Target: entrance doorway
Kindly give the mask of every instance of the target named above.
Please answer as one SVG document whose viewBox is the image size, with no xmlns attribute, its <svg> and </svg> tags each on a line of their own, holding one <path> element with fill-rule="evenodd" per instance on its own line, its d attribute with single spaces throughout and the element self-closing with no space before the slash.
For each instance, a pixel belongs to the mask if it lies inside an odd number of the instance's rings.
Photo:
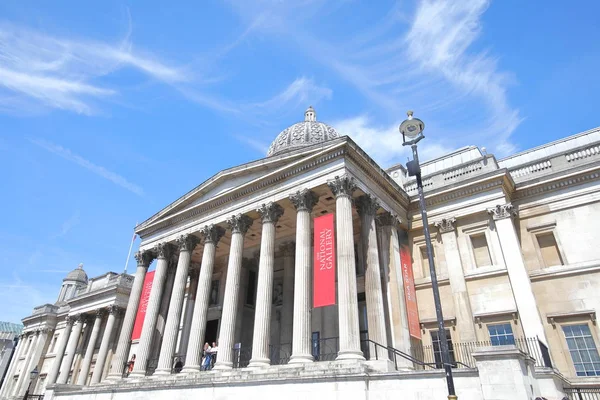
<svg viewBox="0 0 600 400">
<path fill-rule="evenodd" d="M 219 321 L 218 319 L 213 319 L 215 320 L 209 320 L 207 323 L 205 334 L 204 343 L 208 342 L 212 347 L 212 343 L 217 341 L 217 337 Z"/>
</svg>

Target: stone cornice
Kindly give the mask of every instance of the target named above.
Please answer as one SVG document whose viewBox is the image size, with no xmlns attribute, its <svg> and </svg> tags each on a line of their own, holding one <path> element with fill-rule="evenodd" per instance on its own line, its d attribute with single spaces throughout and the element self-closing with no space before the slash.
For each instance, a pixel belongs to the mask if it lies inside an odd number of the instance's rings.
<svg viewBox="0 0 600 400">
<path fill-rule="evenodd" d="M 433 206 L 488 191 L 495 188 L 502 188 L 504 192 L 507 196 L 511 197 L 514 190 L 514 183 L 511 178 L 506 169 L 502 170 L 497 170 L 490 174 L 476 177 L 477 179 L 462 182 L 457 186 L 449 187 L 444 190 L 437 192 L 436 191 L 425 193 L 425 199 L 427 207 Z M 419 210 L 418 200 L 418 196 L 412 196 L 411 200 L 410 211 Z"/>
<path fill-rule="evenodd" d="M 549 179 L 540 181 L 533 184 L 517 187 L 516 191 L 512 197 L 516 200 L 521 200 L 527 198 L 545 194 L 551 192 L 563 189 L 570 186 L 574 186 L 593 181 L 600 180 L 600 166 L 596 166 L 592 168 L 566 175 L 556 176 Z"/>
</svg>

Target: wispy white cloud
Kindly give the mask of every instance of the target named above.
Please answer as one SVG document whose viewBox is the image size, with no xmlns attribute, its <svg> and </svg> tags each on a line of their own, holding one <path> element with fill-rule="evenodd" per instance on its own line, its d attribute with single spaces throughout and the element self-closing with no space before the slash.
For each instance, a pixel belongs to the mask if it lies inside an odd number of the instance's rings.
<svg viewBox="0 0 600 400">
<path fill-rule="evenodd" d="M 261 141 L 247 136 L 241 135 L 234 135 L 235 138 L 241 142 L 245 143 L 247 145 L 258 152 L 263 155 L 267 155 L 266 154 L 270 145 Z"/>
<path fill-rule="evenodd" d="M 274 111 L 300 105 L 307 105 L 307 103 L 315 104 L 324 99 L 331 99 L 333 91 L 330 88 L 316 84 L 313 79 L 303 77 L 299 77 L 292 82 L 282 91 L 264 102 L 252 104 L 251 106 L 266 111 Z"/>
<path fill-rule="evenodd" d="M 173 85 L 192 80 L 190 74 L 183 68 L 170 65 L 157 59 L 153 56 L 134 49 L 128 35 L 119 43 L 113 44 L 83 39 L 62 38 L 7 23 L 0 23 L 0 88 L 23 97 L 35 103 L 40 103 L 47 107 L 67 110 L 83 114 L 91 114 L 95 112 L 94 101 L 107 99 L 118 94 L 117 89 L 101 82 L 101 78 L 123 68 L 134 69 L 151 78 Z M 0 109 L 11 109 L 16 100 L 11 96 L 0 97 Z"/>
<path fill-rule="evenodd" d="M 140 196 L 144 195 L 143 189 L 139 186 L 129 181 L 124 177 L 101 166 L 95 164 L 63 147 L 41 139 L 30 138 L 29 141 L 33 144 L 76 164 L 113 183 L 127 190 Z"/>
<path fill-rule="evenodd" d="M 405 110 L 414 108 L 419 116 L 428 118 L 428 137 L 439 135 L 453 136 L 458 140 L 457 147 L 467 144 L 484 144 L 500 154 L 515 150 L 510 137 L 522 120 L 519 111 L 509 103 L 507 92 L 514 79 L 509 73 L 500 71 L 497 60 L 489 50 L 478 50 L 472 45 L 482 37 L 482 16 L 489 4 L 489 0 L 417 0 L 412 12 L 407 2 L 397 2 L 388 13 L 369 22 L 368 27 L 348 39 L 333 40 L 334 35 L 323 35 L 315 21 L 332 8 L 331 2 L 323 0 L 299 0 L 282 3 L 265 0 L 245 6 L 232 2 L 232 9 L 238 12 L 240 17 L 250 21 L 268 11 L 272 23 L 260 25 L 261 32 L 271 35 L 275 41 L 282 37 L 289 43 L 295 43 L 305 56 L 311 57 L 354 86 L 372 105 L 371 114 L 385 125 L 402 117 Z M 334 3 L 336 7 L 349 6 L 344 1 Z"/>
</svg>

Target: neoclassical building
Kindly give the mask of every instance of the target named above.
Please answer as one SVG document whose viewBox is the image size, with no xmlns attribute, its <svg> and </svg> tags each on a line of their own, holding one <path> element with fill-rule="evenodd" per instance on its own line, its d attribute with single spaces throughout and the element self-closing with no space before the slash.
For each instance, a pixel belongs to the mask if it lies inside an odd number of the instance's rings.
<svg viewBox="0 0 600 400">
<path fill-rule="evenodd" d="M 33 368 L 39 368 L 31 391 L 51 399 L 158 399 L 259 397 L 264 398 L 373 398 L 434 399 L 447 394 L 416 184 L 401 164 L 384 170 L 350 139 L 318 120 L 312 106 L 305 113 L 304 120 L 279 133 L 265 158 L 219 172 L 136 227 L 141 242 L 134 276 L 110 273 L 89 281 L 80 267 L 66 277 L 57 304 L 37 307 L 24 321 L 25 328 L 0 395 L 4 399 L 23 397 Z M 595 315 L 600 306 L 600 252 L 596 248 L 600 215 L 600 129 L 594 129 L 499 160 L 477 147 L 466 147 L 421 165 L 445 326 L 459 399 L 562 399 L 600 382 L 599 332 Z M 204 343 L 219 343 L 213 369 L 202 369 Z"/>
</svg>

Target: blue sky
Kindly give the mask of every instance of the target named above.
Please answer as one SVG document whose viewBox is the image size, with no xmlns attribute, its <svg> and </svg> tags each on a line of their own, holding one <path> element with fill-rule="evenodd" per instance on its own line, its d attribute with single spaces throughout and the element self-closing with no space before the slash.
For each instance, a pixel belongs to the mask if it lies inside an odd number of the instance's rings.
<svg viewBox="0 0 600 400">
<path fill-rule="evenodd" d="M 0 223 L 0 320 L 17 322 L 36 305 L 55 301 L 63 276 L 82 261 L 89 276 L 123 269 L 133 227 L 221 169 L 263 157 L 269 144 L 281 130 L 299 120 L 310 103 L 316 108 L 318 118 L 352 137 L 384 167 L 407 160 L 396 130 L 409 108 L 426 123 L 426 139 L 420 147 L 424 160 L 468 144 L 484 146 L 499 157 L 598 126 L 600 28 L 595 20 L 600 10 L 598 2 L 539 2 L 467 0 L 387 1 L 316 0 L 280 1 L 276 0 L 180 2 L 128 2 L 107 0 L 100 2 L 1 2 L 0 7 L 0 167 L 3 172 L 0 205 L 5 212 Z"/>
</svg>

